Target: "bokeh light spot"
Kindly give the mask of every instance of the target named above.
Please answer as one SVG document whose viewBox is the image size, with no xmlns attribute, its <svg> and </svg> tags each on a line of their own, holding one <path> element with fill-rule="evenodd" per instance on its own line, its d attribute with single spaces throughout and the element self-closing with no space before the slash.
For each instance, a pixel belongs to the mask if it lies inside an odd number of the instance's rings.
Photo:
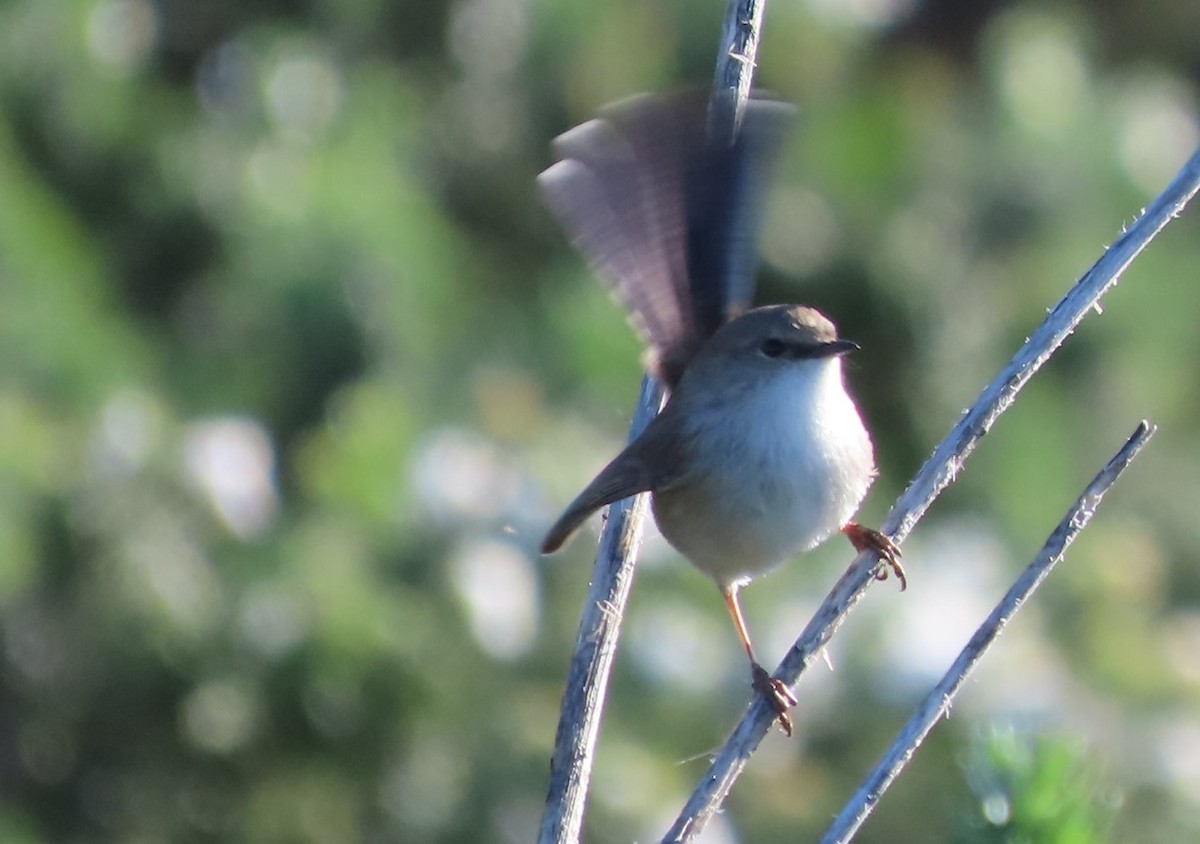
<svg viewBox="0 0 1200 844">
<path fill-rule="evenodd" d="M 325 58 L 312 53 L 284 58 L 278 62 L 268 75 L 265 86 L 265 93 L 270 113 L 281 133 L 291 139 L 305 141 L 312 140 L 326 130 L 338 115 L 343 98 L 340 70 Z"/>
<path fill-rule="evenodd" d="M 918 0 L 809 0 L 808 5 L 816 17 L 827 22 L 866 29 L 880 28 L 894 25 L 906 19 L 918 5 Z"/>
<path fill-rule="evenodd" d="M 494 518 L 512 511 L 518 502 L 523 481 L 520 474 L 490 441 L 473 432 L 459 429 L 441 429 L 417 447 L 413 464 L 413 483 L 420 498 L 435 517 L 447 521 Z"/>
<path fill-rule="evenodd" d="M 181 715 L 181 727 L 189 743 L 200 750 L 217 755 L 226 755 L 240 749 L 255 735 L 260 719 L 260 704 L 257 693 L 246 681 L 235 678 L 208 681 L 191 692 L 182 704 Z"/>
<path fill-rule="evenodd" d="M 111 397 L 102 410 L 94 456 L 103 471 L 123 474 L 130 473 L 140 468 L 158 441 L 162 422 L 160 408 L 150 395 L 135 390 L 122 390 Z"/>
<path fill-rule="evenodd" d="M 101 64 L 123 72 L 129 72 L 141 66 L 157 44 L 159 28 L 155 7 L 147 0 L 99 0 L 92 9 L 88 22 L 88 46 L 94 58 Z"/>
<path fill-rule="evenodd" d="M 159 514 L 137 532 L 125 538 L 121 547 L 124 580 L 134 602 L 181 633 L 194 636 L 202 635 L 215 624 L 223 599 L 221 582 L 204 550 L 178 521 L 164 514 Z"/>
<path fill-rule="evenodd" d="M 1188 800 L 1193 807 L 1200 805 L 1200 721 L 1186 715 L 1166 716 L 1156 727 L 1151 738 L 1153 751 L 1156 756 L 1164 779 L 1179 797 Z"/>
<path fill-rule="evenodd" d="M 1057 136 L 1074 126 L 1086 112 L 1091 99 L 1089 72 L 1076 28 L 1051 17 L 1022 11 L 1000 17 L 990 28 L 988 35 L 991 71 L 995 77 L 1001 96 L 1016 120 L 1032 132 L 1046 136 Z"/>
<path fill-rule="evenodd" d="M 264 210 L 268 211 L 285 220 L 297 220 L 303 217 L 311 206 L 314 183 L 313 164 L 309 157 L 301 149 L 274 141 L 260 143 L 245 160 L 244 174 L 244 186 L 248 195 Z"/>
<path fill-rule="evenodd" d="M 238 631 L 261 654 L 268 657 L 277 658 L 287 654 L 308 635 L 311 625 L 311 608 L 306 600 L 294 591 L 264 585 L 251 590 L 241 598 L 238 615 Z"/>
<path fill-rule="evenodd" d="M 263 534 L 271 525 L 278 511 L 279 505 L 274 479 L 274 454 L 271 440 L 265 428 L 258 422 L 247 418 L 229 418 L 196 423 L 190 426 L 185 438 L 185 461 L 189 475 L 205 494 L 214 510 L 229 530 L 237 537 L 247 539 Z"/>
<path fill-rule="evenodd" d="M 725 684 L 729 680 L 732 661 L 736 657 L 739 668 L 745 662 L 731 627 L 728 631 L 723 617 L 688 603 L 658 600 L 632 617 L 628 633 L 632 656 L 640 669 L 667 687 L 702 692 L 708 692 Z"/>
<path fill-rule="evenodd" d="M 1009 823 L 1012 813 L 1012 806 L 1007 796 L 1002 793 L 996 792 L 983 797 L 980 805 L 981 811 L 987 822 L 993 826 L 1002 827 Z"/>
<path fill-rule="evenodd" d="M 537 631 L 539 587 L 535 569 L 529 558 L 507 542 L 484 540 L 465 543 L 456 550 L 450 561 L 450 576 L 456 592 L 466 608 L 472 632 L 477 642 L 486 653 L 498 659 L 514 659 L 525 653 L 532 644 Z"/>
<path fill-rule="evenodd" d="M 379 794 L 381 805 L 405 826 L 417 832 L 430 833 L 448 824 L 462 800 L 468 777 L 468 765 L 466 759 L 451 749 L 454 745 L 429 735 L 416 735 L 412 749 L 403 760 L 399 760 L 383 778 Z"/>
<path fill-rule="evenodd" d="M 1196 95 L 1178 81 L 1165 78 L 1141 78 L 1129 85 L 1120 98 L 1119 105 L 1118 152 L 1121 163 L 1132 181 L 1148 195 L 1162 190 L 1180 165 L 1200 142 L 1200 129 L 1193 105 Z"/>
<path fill-rule="evenodd" d="M 790 274 L 811 275 L 826 267 L 836 256 L 842 237 L 837 221 L 825 198 L 813 190 L 794 189 L 775 191 L 761 240 L 761 250 L 764 261 Z"/>
</svg>

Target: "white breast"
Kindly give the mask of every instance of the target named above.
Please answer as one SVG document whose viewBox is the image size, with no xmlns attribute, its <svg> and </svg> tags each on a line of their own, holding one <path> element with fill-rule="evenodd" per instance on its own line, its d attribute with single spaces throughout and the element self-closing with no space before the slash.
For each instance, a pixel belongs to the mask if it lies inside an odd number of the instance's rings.
<svg viewBox="0 0 1200 844">
<path fill-rule="evenodd" d="M 751 388 L 690 414 L 689 453 L 694 470 L 679 484 L 655 492 L 652 506 L 661 532 L 675 548 L 723 587 L 746 581 L 819 544 L 852 518 L 875 476 L 872 445 L 856 407 L 844 389 L 839 359 L 798 362 Z"/>
</svg>

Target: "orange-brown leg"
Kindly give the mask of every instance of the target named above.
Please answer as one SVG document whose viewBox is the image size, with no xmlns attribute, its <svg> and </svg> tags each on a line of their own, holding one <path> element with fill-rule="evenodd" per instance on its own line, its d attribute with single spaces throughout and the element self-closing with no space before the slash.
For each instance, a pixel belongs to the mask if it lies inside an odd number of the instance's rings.
<svg viewBox="0 0 1200 844">
<path fill-rule="evenodd" d="M 789 710 L 799 702 L 791 690 L 783 681 L 771 676 L 756 659 L 737 595 L 737 586 L 732 586 L 722 591 L 736 630 L 751 663 L 752 687 L 769 701 L 776 711 L 781 728 L 790 737 L 793 731 L 793 725 Z"/>
<path fill-rule="evenodd" d="M 880 566 L 875 575 L 877 580 L 887 580 L 889 568 L 899 581 L 902 592 L 907 588 L 907 579 L 901 563 L 901 552 L 891 539 L 878 531 L 850 521 L 841 530 L 859 552 L 872 551 L 880 556 Z"/>
</svg>

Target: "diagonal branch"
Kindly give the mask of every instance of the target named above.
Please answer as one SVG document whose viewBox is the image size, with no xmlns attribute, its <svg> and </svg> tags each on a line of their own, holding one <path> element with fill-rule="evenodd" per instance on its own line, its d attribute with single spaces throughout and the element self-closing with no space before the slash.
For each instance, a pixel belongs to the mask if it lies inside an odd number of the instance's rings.
<svg viewBox="0 0 1200 844">
<path fill-rule="evenodd" d="M 1022 573 L 985 621 L 971 638 L 946 674 L 933 688 L 902 729 L 883 757 L 872 770 L 822 839 L 820 844 L 844 844 L 850 840 L 873 810 L 884 792 L 896 778 L 937 721 L 947 713 L 956 695 L 968 676 L 1014 614 L 1064 556 L 1067 548 L 1091 520 L 1106 493 L 1154 434 L 1156 427 L 1143 420 L 1131 437 L 1090 483 L 1047 540 L 1037 557 Z"/>
<path fill-rule="evenodd" d="M 1181 211 L 1200 188 L 1200 152 L 1198 148 L 1168 186 L 1122 234 L 1052 310 L 939 445 L 892 508 L 881 530 L 901 542 L 939 494 L 953 481 L 968 456 L 1025 385 L 1089 312 L 1098 309 L 1099 301 L 1139 253 Z M 681 842 L 693 840 L 722 802 L 777 715 L 765 700 L 756 697 L 662 841 Z M 859 555 L 826 598 L 775 674 L 793 687 L 805 669 L 811 665 L 873 580 L 878 560 L 870 553 Z"/>
</svg>

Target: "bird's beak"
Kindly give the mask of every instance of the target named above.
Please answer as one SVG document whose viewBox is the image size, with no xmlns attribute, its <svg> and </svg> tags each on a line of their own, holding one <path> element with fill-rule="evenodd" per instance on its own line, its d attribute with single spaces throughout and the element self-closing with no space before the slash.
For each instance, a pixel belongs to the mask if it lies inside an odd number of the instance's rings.
<svg viewBox="0 0 1200 844">
<path fill-rule="evenodd" d="M 842 339 L 826 343 L 819 347 L 817 354 L 818 357 L 839 357 L 852 352 L 861 350 L 861 347 L 856 343 L 849 340 Z"/>
</svg>

